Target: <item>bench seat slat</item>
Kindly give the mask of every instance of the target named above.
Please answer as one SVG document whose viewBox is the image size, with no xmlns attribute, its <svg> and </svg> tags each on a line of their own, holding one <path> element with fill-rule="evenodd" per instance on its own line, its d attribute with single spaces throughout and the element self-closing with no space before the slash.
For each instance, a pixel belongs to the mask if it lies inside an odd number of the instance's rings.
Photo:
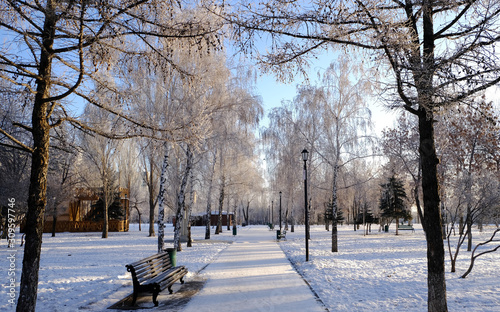
<svg viewBox="0 0 500 312">
<path fill-rule="evenodd" d="M 152 292 L 154 305 L 158 307 L 157 297 L 158 293 L 168 287 L 170 293 L 172 293 L 171 287 L 175 282 L 179 280 L 184 283 L 183 278 L 188 272 L 187 268 L 181 266 L 173 267 L 169 255 L 166 251 L 165 253 L 160 253 L 126 265 L 128 271 L 131 272 L 134 290 L 132 306 L 133 304 L 134 306 L 139 292 Z"/>
</svg>

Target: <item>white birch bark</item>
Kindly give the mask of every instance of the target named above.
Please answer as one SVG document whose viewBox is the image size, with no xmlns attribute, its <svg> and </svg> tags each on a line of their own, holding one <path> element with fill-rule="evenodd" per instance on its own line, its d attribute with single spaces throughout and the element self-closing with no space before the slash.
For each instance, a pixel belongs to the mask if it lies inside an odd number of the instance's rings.
<svg viewBox="0 0 500 312">
<path fill-rule="evenodd" d="M 185 208 L 185 193 L 188 182 L 190 171 L 192 167 L 193 154 L 189 145 L 188 144 L 186 151 L 186 166 L 177 197 L 177 205 L 176 220 L 174 232 L 174 248 L 181 252 L 182 248 L 180 242 L 180 235 L 181 225 L 183 220 Z"/>
<path fill-rule="evenodd" d="M 160 183 L 158 199 L 158 204 L 159 208 L 158 215 L 158 253 L 162 252 L 164 248 L 164 229 L 165 225 L 164 218 L 165 214 L 166 188 L 166 180 L 168 164 L 168 147 L 165 143 L 165 152 L 160 179 Z"/>
<path fill-rule="evenodd" d="M 225 177 L 224 172 L 221 178 L 221 184 L 219 198 L 219 203 L 218 220 L 215 233 L 217 235 L 222 232 L 222 219 L 223 205 L 225 194 Z"/>
<path fill-rule="evenodd" d="M 188 228 L 188 238 L 187 247 L 192 247 L 191 225 L 191 219 L 192 211 L 195 199 L 194 196 L 195 196 L 194 191 L 194 174 L 193 167 L 190 172 L 190 176 L 189 180 L 190 188 L 189 198 L 188 211 L 187 216 L 188 220 L 187 224 Z"/>
<path fill-rule="evenodd" d="M 205 239 L 210 239 L 210 235 L 211 215 L 211 200 L 213 188 L 213 179 L 215 171 L 216 162 L 217 156 L 217 149 L 215 149 L 214 153 L 212 166 L 212 170 L 209 182 L 209 188 L 207 196 L 207 200 L 206 217 L 205 224 L 206 228 L 205 235 Z"/>
</svg>

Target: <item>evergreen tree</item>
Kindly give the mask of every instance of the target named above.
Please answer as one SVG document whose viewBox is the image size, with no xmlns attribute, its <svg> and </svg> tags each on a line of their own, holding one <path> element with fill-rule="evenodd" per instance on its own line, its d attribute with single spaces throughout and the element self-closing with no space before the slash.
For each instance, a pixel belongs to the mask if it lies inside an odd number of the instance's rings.
<svg viewBox="0 0 500 312">
<path fill-rule="evenodd" d="M 325 220 L 330 220 L 331 222 L 334 218 L 333 217 L 333 205 L 331 199 L 327 205 L 327 208 L 325 212 Z M 336 219 L 337 223 L 341 223 L 342 224 L 344 222 L 345 218 L 341 209 L 338 209 L 336 212 Z"/>
<path fill-rule="evenodd" d="M 394 175 L 389 178 L 387 183 L 381 185 L 382 189 L 382 192 L 379 203 L 379 207 L 382 212 L 381 217 L 390 220 L 391 223 L 393 219 L 399 220 L 401 217 L 406 221 L 411 219 L 411 214 L 407 207 L 406 203 L 407 197 L 405 189 L 402 180 L 398 179 Z"/>
</svg>

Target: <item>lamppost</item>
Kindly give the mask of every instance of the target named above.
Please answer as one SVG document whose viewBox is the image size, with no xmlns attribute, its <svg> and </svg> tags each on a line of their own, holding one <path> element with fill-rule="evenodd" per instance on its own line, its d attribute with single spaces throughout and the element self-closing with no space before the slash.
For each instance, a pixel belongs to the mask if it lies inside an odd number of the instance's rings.
<svg viewBox="0 0 500 312">
<path fill-rule="evenodd" d="M 281 203 L 281 197 L 282 193 L 281 191 L 279 192 L 280 198 L 280 207 L 279 212 L 280 210 L 279 214 L 279 218 L 280 234 L 282 233 L 281 229 L 282 231 L 282 224 L 281 217 L 282 213 L 281 208 L 282 208 Z"/>
<path fill-rule="evenodd" d="M 301 154 L 302 154 L 302 158 L 304 162 L 303 173 L 304 184 L 305 200 L 305 239 L 306 257 L 306 261 L 310 260 L 309 259 L 309 250 L 308 237 L 309 239 L 308 230 L 308 225 L 309 221 L 308 216 L 307 193 L 307 168 L 306 163 L 308 159 L 308 156 L 309 152 L 305 149 L 304 149 Z"/>
<path fill-rule="evenodd" d="M 271 219 L 272 229 L 274 229 L 274 206 L 273 208 L 274 201 L 272 201 L 271 210 Z"/>
</svg>

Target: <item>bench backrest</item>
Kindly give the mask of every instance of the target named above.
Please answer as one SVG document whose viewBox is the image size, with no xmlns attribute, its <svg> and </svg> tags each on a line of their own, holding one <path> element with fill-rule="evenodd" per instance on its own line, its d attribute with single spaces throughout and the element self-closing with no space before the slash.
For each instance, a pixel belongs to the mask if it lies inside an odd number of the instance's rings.
<svg viewBox="0 0 500 312">
<path fill-rule="evenodd" d="M 172 268 L 172 264 L 168 252 L 159 253 L 141 260 L 128 265 L 126 265 L 128 271 L 131 272 L 133 278 L 133 282 L 141 284 L 146 281 L 154 277 L 170 268 Z"/>
</svg>

